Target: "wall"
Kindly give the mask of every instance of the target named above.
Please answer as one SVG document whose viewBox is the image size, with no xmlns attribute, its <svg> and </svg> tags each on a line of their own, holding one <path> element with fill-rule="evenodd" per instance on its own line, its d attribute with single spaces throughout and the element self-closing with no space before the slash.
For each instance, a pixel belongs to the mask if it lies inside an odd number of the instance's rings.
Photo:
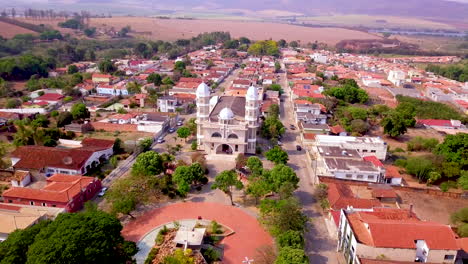
<svg viewBox="0 0 468 264">
<path fill-rule="evenodd" d="M 46 113 L 46 110 L 43 108 L 22 108 L 20 109 L 0 109 L 0 112 L 18 113 L 21 114 L 35 114 L 37 113 L 42 114 Z"/>
<path fill-rule="evenodd" d="M 383 255 L 391 260 L 398 261 L 404 261 L 413 262 L 416 256 L 416 249 L 385 248 L 376 248 L 362 244 L 358 244 L 357 253 L 359 257 L 368 258 L 374 259 L 381 255 Z M 452 255 L 457 256 L 457 250 L 439 250 L 429 249 L 429 253 L 428 255 L 427 262 L 432 263 L 455 263 L 455 258 L 452 260 L 443 262 L 445 255 Z"/>
</svg>

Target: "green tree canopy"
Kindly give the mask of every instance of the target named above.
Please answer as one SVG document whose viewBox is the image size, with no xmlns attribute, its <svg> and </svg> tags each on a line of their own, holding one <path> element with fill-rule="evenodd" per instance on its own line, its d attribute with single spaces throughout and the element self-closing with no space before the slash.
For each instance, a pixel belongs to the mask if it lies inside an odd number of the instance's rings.
<svg viewBox="0 0 468 264">
<path fill-rule="evenodd" d="M 257 157 L 256 156 L 252 156 L 247 159 L 247 166 L 253 174 L 261 175 L 263 168 L 263 164 L 261 160 Z"/>
<path fill-rule="evenodd" d="M 466 207 L 456 212 L 451 215 L 451 222 L 458 227 L 458 234 L 462 237 L 468 237 L 468 207 Z"/>
<path fill-rule="evenodd" d="M 53 221 L 49 223 L 47 222 L 16 232 L 0 245 L 0 263 L 77 263 L 125 263 L 131 260 L 132 256 L 137 252 L 136 243 L 125 241 L 121 234 L 122 226 L 116 218 L 106 213 L 96 210 L 77 213 L 65 213 L 61 214 Z"/>
<path fill-rule="evenodd" d="M 267 55 L 272 56 L 279 56 L 279 51 L 278 46 L 276 42 L 272 40 L 267 40 L 263 41 L 258 41 L 253 44 L 248 48 L 248 52 L 252 55 L 257 56 Z"/>
<path fill-rule="evenodd" d="M 218 189 L 222 191 L 228 195 L 230 199 L 232 206 L 233 204 L 233 200 L 232 196 L 233 188 L 241 189 L 243 188 L 243 184 L 242 183 L 238 178 L 238 176 L 235 171 L 231 170 L 226 170 L 217 175 L 213 184 L 211 187 L 213 189 Z"/>
<path fill-rule="evenodd" d="M 461 165 L 462 169 L 468 169 L 468 134 L 464 133 L 459 133 L 455 135 L 447 135 L 442 143 L 437 146 L 434 151 L 437 154 L 444 156 L 447 161 L 451 162 L 455 162 Z"/>
<path fill-rule="evenodd" d="M 189 128 L 185 126 L 181 127 L 177 130 L 177 133 L 178 137 L 183 138 L 185 140 L 186 140 L 188 136 L 189 137 L 191 133 L 190 128 Z"/>
<path fill-rule="evenodd" d="M 309 260 L 305 253 L 303 249 L 296 249 L 289 247 L 284 247 L 279 250 L 279 253 L 277 259 L 276 258 L 275 264 L 308 264 Z"/>
<path fill-rule="evenodd" d="M 277 192 L 285 183 L 291 183 L 294 187 L 295 190 L 298 187 L 299 179 L 296 174 L 292 168 L 283 164 L 278 164 L 270 171 L 269 172 L 268 179 L 271 183 L 273 187 L 273 190 Z"/>
<path fill-rule="evenodd" d="M 284 151 L 281 147 L 277 146 L 275 146 L 275 147 L 266 152 L 265 155 L 267 159 L 275 163 L 276 164 L 286 164 L 289 159 L 289 157 L 286 151 Z"/>
<path fill-rule="evenodd" d="M 139 175 L 146 176 L 157 175 L 163 172 L 163 161 L 161 156 L 157 153 L 153 151 L 148 151 L 141 154 L 137 157 L 135 162 L 132 167 L 131 173 L 134 175 Z"/>
<path fill-rule="evenodd" d="M 74 120 L 89 118 L 90 117 L 90 113 L 84 103 L 77 103 L 73 105 L 70 111 L 71 114 Z"/>
<path fill-rule="evenodd" d="M 299 231 L 289 230 L 285 232 L 280 234 L 277 238 L 277 242 L 280 248 L 286 247 L 290 247 L 296 249 L 303 249 L 304 247 L 304 239 L 303 235 L 304 234 Z"/>
<path fill-rule="evenodd" d="M 393 111 L 385 116 L 381 122 L 381 125 L 384 129 L 384 133 L 392 137 L 397 137 L 406 133 L 407 132 L 408 122 L 402 114 L 396 111 Z"/>
<path fill-rule="evenodd" d="M 265 224 L 269 231 L 275 236 L 277 236 L 289 230 L 298 231 L 302 233 L 305 231 L 305 224 L 307 223 L 308 219 L 302 212 L 301 206 L 297 199 L 292 197 L 287 199 L 279 200 L 270 200 L 266 199 L 261 201 L 260 208 L 260 221 Z"/>
<path fill-rule="evenodd" d="M 114 64 L 110 59 L 107 59 L 100 61 L 98 65 L 99 70 L 103 73 L 114 73 L 117 69 L 117 68 Z"/>
</svg>

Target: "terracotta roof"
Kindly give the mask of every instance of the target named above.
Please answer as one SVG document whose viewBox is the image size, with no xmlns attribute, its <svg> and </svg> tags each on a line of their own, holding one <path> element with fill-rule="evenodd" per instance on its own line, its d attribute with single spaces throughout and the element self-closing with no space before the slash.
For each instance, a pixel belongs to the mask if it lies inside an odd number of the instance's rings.
<svg viewBox="0 0 468 264">
<path fill-rule="evenodd" d="M 468 237 L 466 238 L 461 238 L 457 239 L 457 243 L 458 245 L 463 251 L 468 252 Z"/>
<path fill-rule="evenodd" d="M 94 73 L 92 76 L 92 78 L 111 78 L 112 76 L 108 74 L 104 74 Z"/>
<path fill-rule="evenodd" d="M 327 183 L 328 187 L 328 198 L 330 205 L 330 207 L 336 210 L 343 209 L 350 207 L 364 209 L 370 209 L 370 208 L 382 206 L 378 200 L 374 199 L 368 199 L 356 198 L 354 194 L 348 185 L 335 183 Z"/>
<path fill-rule="evenodd" d="M 56 93 L 47 93 L 35 99 L 35 101 L 57 101 L 61 100 L 64 96 L 60 94 Z"/>
<path fill-rule="evenodd" d="M 330 213 L 336 226 L 338 227 L 339 226 L 341 210 L 330 210 Z"/>
<path fill-rule="evenodd" d="M 36 189 L 20 187 L 14 187 L 7 190 L 3 192 L 3 197 L 14 198 L 18 198 L 30 200 L 37 200 L 53 202 L 60 202 L 65 203 L 69 201 L 78 194 L 79 194 L 82 188 L 84 188 L 94 181 L 93 177 L 57 174 L 47 179 L 47 185 L 42 189 Z"/>
<path fill-rule="evenodd" d="M 366 259 L 360 258 L 360 263 L 363 264 L 413 264 L 416 262 L 412 261 L 402 261 L 384 260 Z M 432 264 L 427 262 L 426 262 L 428 264 Z"/>
<path fill-rule="evenodd" d="M 402 177 L 399 171 L 398 167 L 391 165 L 386 165 L 385 167 L 386 171 L 385 174 L 385 178 L 402 178 Z"/>
<path fill-rule="evenodd" d="M 113 140 L 109 140 L 92 138 L 85 138 L 81 141 L 81 145 L 85 148 L 100 149 L 103 149 L 101 150 L 112 148 L 114 144 L 114 142 Z"/>
<path fill-rule="evenodd" d="M 375 156 L 371 155 L 373 156 L 367 156 L 363 157 L 364 160 L 370 162 L 376 166 L 376 167 L 380 167 L 383 168 L 384 166 L 380 160 Z"/>
<path fill-rule="evenodd" d="M 417 124 L 431 126 L 440 126 L 451 127 L 453 126 L 451 120 L 447 120 L 429 119 L 419 119 L 418 121 L 417 119 Z"/>
<path fill-rule="evenodd" d="M 303 133 L 303 135 L 304 139 L 309 140 L 315 140 L 316 136 L 316 134 L 314 133 Z"/>
<path fill-rule="evenodd" d="M 343 132 L 347 132 L 339 125 L 335 125 L 335 126 L 330 127 L 330 131 L 334 134 L 338 134 Z"/>
<path fill-rule="evenodd" d="M 47 167 L 63 168 L 68 169 L 79 170 L 91 156 L 94 151 L 84 149 L 80 148 L 70 149 L 39 146 L 19 146 L 11 155 L 12 157 L 21 159 L 12 167 L 19 169 L 41 169 Z"/>
<path fill-rule="evenodd" d="M 425 222 L 418 219 L 414 214 L 407 210 L 386 208 L 375 208 L 373 212 L 347 212 L 347 217 L 357 240 L 361 243 L 374 247 L 389 248 L 408 248 L 412 249 L 416 248 L 415 244 L 415 240 L 424 240 L 430 249 L 447 250 L 455 250 L 459 248 L 455 235 L 449 226 L 433 222 Z"/>
</svg>

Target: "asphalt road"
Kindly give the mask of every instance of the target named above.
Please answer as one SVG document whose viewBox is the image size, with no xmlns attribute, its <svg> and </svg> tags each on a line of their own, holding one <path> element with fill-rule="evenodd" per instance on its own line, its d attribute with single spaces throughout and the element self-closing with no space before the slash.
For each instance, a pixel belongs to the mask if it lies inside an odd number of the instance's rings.
<svg viewBox="0 0 468 264">
<path fill-rule="evenodd" d="M 310 263 L 318 264 L 327 263 L 340 263 L 339 256 L 336 252 L 336 241 L 330 238 L 325 223 L 324 219 L 320 212 L 320 208 L 317 201 L 313 195 L 314 189 L 315 176 L 307 159 L 305 150 L 297 151 L 296 145 L 302 146 L 299 131 L 289 129 L 291 123 L 297 126 L 294 120 L 293 109 L 294 111 L 292 100 L 288 97 L 290 90 L 285 73 L 281 73 L 281 78 L 280 83 L 283 87 L 284 93 L 282 96 L 283 101 L 280 108 L 281 114 L 281 121 L 287 128 L 286 132 L 281 140 L 283 144 L 283 149 L 287 151 L 289 156 L 289 160 L 288 165 L 294 169 L 300 179 L 299 187 L 295 194 L 303 206 L 303 211 L 309 218 L 308 230 L 305 236 L 306 242 L 306 251 L 310 259 Z"/>
</svg>

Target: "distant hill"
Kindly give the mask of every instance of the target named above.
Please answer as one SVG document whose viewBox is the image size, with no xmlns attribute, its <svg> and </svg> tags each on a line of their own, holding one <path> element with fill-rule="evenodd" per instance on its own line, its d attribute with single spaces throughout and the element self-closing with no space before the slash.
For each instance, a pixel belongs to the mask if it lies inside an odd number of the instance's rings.
<svg viewBox="0 0 468 264">
<path fill-rule="evenodd" d="M 160 0 L 154 4 L 167 7 L 190 9 L 196 8 L 211 9 L 243 9 L 257 11 L 268 9 L 273 9 L 294 12 L 298 12 L 310 15 L 339 14 L 355 14 L 378 15 L 400 16 L 430 18 L 462 20 L 468 20 L 468 3 L 440 0 L 325 0 L 242 0 L 180 0 L 176 1 L 168 0 Z M 89 2 L 92 0 L 84 0 Z"/>
</svg>

